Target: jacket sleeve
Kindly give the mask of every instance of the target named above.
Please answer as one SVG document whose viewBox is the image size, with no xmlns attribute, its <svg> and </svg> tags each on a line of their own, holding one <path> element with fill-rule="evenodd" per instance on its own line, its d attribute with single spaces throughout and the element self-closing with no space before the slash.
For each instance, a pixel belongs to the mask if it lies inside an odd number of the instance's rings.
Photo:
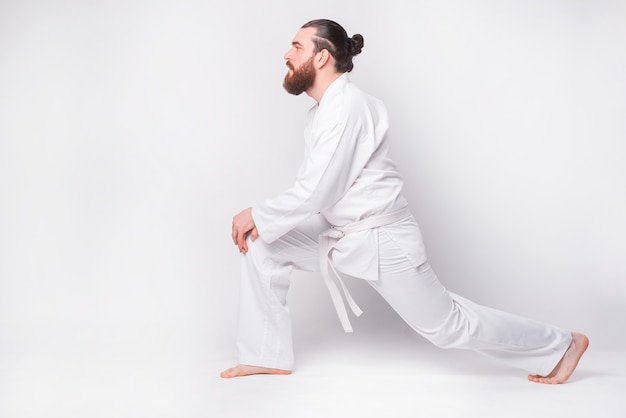
<svg viewBox="0 0 626 418">
<path fill-rule="evenodd" d="M 373 134 L 371 119 L 365 110 L 343 105 L 343 108 L 328 108 L 318 115 L 306 148 L 304 159 L 298 171 L 295 184 L 274 198 L 253 207 L 252 214 L 260 236 L 265 241 L 270 243 L 289 231 L 310 216 L 316 214 L 333 205 L 343 196 L 357 178 L 375 149 Z"/>
</svg>

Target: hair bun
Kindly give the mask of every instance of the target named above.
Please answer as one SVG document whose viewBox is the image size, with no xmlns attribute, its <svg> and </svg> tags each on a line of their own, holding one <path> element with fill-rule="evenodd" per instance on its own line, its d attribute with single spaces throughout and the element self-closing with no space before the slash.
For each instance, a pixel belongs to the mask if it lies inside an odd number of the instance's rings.
<svg viewBox="0 0 626 418">
<path fill-rule="evenodd" d="M 360 34 L 355 34 L 350 38 L 348 38 L 350 46 L 350 52 L 352 56 L 354 56 L 360 54 L 364 45 L 364 39 L 362 35 Z"/>
</svg>

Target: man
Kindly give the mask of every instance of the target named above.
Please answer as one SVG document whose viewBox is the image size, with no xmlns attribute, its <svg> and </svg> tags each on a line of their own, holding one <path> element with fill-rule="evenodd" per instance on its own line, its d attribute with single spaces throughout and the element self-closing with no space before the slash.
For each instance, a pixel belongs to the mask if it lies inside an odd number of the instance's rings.
<svg viewBox="0 0 626 418">
<path fill-rule="evenodd" d="M 362 313 L 343 284 L 342 277 L 364 278 L 414 330 L 439 347 L 472 349 L 530 372 L 528 380 L 544 383 L 563 383 L 570 377 L 588 345 L 586 336 L 478 305 L 446 290 L 438 280 L 428 263 L 419 229 L 402 194 L 402 180 L 389 156 L 387 112 L 383 103 L 359 90 L 347 77 L 353 66 L 352 58 L 361 52 L 363 37 L 357 34 L 350 38 L 338 23 L 328 20 L 315 20 L 305 24 L 296 35 L 285 57 L 289 69 L 284 81 L 284 88 L 294 96 L 305 92 L 317 102 L 309 113 L 305 136 L 305 155 L 294 186 L 270 200 L 244 210 L 233 218 L 232 238 L 242 254 L 242 268 L 238 338 L 239 365 L 220 373 L 225 378 L 255 374 L 290 374 L 293 366 L 290 316 L 286 301 L 290 273 L 293 268 L 322 272 L 341 322 L 347 333 L 352 330 L 343 300 L 344 296 L 356 316 Z"/>
</svg>

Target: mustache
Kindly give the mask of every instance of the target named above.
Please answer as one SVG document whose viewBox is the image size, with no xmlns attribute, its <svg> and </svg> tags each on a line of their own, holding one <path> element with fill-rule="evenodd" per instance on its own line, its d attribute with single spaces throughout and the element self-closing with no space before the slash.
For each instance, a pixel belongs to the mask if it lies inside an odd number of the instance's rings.
<svg viewBox="0 0 626 418">
<path fill-rule="evenodd" d="M 289 69 L 294 70 L 296 69 L 294 67 L 288 60 L 285 64 Z"/>
</svg>

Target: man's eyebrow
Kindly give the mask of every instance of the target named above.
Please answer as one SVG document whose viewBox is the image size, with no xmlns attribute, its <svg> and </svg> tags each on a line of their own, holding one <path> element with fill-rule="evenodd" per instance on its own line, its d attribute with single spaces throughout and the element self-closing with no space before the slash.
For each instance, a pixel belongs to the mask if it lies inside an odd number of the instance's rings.
<svg viewBox="0 0 626 418">
<path fill-rule="evenodd" d="M 300 42 L 296 41 L 292 41 L 292 46 L 302 46 L 302 44 Z"/>
</svg>

